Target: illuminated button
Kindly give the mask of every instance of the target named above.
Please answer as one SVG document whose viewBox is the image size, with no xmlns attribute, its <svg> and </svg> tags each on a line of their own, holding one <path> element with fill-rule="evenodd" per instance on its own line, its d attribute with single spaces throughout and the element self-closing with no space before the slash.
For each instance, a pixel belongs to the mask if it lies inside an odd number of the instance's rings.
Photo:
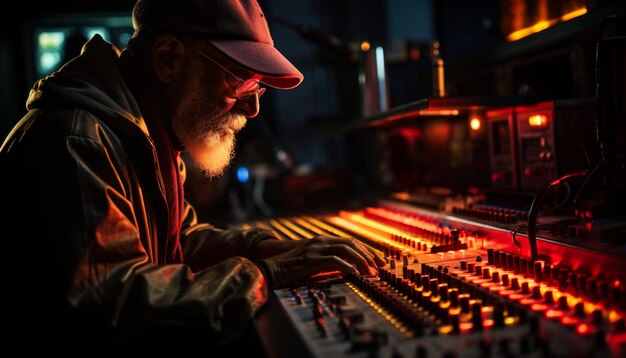
<svg viewBox="0 0 626 358">
<path fill-rule="evenodd" d="M 540 161 L 545 161 L 546 159 L 546 153 L 548 152 L 544 151 L 542 151 L 539 153 L 539 157 Z"/>
<path fill-rule="evenodd" d="M 576 332 L 580 335 L 587 335 L 593 333 L 593 328 L 589 325 L 586 323 L 581 323 L 576 326 Z"/>
<path fill-rule="evenodd" d="M 540 170 L 538 168 L 534 167 L 526 167 L 523 172 L 526 177 L 528 177 L 537 176 L 540 172 Z"/>
<path fill-rule="evenodd" d="M 561 320 L 564 315 L 563 311 L 550 309 L 545 312 L 545 314 L 546 318 L 556 320 Z"/>
</svg>

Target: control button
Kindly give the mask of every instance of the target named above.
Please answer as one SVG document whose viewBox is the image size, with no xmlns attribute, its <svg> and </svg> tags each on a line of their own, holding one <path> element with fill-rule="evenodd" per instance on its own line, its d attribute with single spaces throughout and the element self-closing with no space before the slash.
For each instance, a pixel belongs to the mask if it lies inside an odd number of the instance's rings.
<svg viewBox="0 0 626 358">
<path fill-rule="evenodd" d="M 341 305 L 346 304 L 346 297 L 342 295 L 336 295 L 334 296 L 328 296 L 328 300 L 332 303 L 337 305 Z"/>
<path fill-rule="evenodd" d="M 501 278 L 503 286 L 508 287 L 510 283 L 509 278 L 509 274 L 505 274 L 507 273 L 503 274 Z"/>
<path fill-rule="evenodd" d="M 523 172 L 526 177 L 528 177 L 537 176 L 539 173 L 540 172 L 538 168 L 532 167 L 526 167 Z"/>
<path fill-rule="evenodd" d="M 380 347 L 388 343 L 388 337 L 387 332 L 381 331 L 375 329 L 354 327 L 352 331 L 351 341 L 352 345 L 352 349 L 355 351 L 364 351 L 362 350 L 375 351 Z"/>
</svg>

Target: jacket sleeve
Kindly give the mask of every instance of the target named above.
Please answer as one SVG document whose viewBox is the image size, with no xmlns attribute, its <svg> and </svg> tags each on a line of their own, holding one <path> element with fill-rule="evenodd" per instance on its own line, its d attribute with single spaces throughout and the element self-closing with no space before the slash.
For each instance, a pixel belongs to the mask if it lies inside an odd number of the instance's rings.
<svg viewBox="0 0 626 358">
<path fill-rule="evenodd" d="M 194 271 L 186 264 L 159 264 L 154 250 L 158 238 L 146 235 L 147 229 L 156 218 L 137 209 L 146 205 L 144 194 L 151 189 L 138 186 L 136 174 L 118 139 L 102 126 L 95 124 L 92 132 L 84 135 L 47 133 L 45 127 L 36 130 L 45 133 L 27 140 L 42 141 L 38 145 L 28 147 L 25 138 L 24 148 L 16 143 L 14 150 L 18 152 L 20 163 L 26 163 L 15 176 L 16 212 L 29 213 L 18 217 L 24 220 L 21 236 L 36 264 L 31 268 L 39 277 L 31 277 L 32 282 L 42 282 L 42 285 L 31 285 L 32 297 L 48 297 L 52 301 L 60 303 L 92 328 L 101 329 L 126 338 L 147 327 L 160 326 L 201 327 L 224 339 L 235 335 L 267 300 L 267 288 L 262 274 L 252 262 L 242 257 L 233 257 L 209 268 Z"/>
<path fill-rule="evenodd" d="M 255 254 L 255 248 L 258 243 L 264 240 L 271 239 L 279 239 L 273 231 L 261 229 L 240 230 L 234 229 L 223 230 L 215 227 L 207 223 L 198 223 L 195 211 L 189 203 L 185 202 L 184 218 L 181 233 L 181 242 L 185 263 L 189 265 L 193 270 L 201 270 L 222 261 L 228 257 L 237 256 L 245 257 L 251 260 L 256 259 Z"/>
</svg>

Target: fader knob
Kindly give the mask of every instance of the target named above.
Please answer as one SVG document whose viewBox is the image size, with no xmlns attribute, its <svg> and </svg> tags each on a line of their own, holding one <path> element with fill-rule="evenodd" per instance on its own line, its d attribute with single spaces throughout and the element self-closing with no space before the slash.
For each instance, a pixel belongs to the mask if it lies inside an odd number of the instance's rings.
<svg viewBox="0 0 626 358">
<path fill-rule="evenodd" d="M 472 304 L 472 316 L 471 320 L 472 324 L 472 330 L 475 331 L 480 331 L 483 329 L 482 318 L 482 305 L 480 302 L 476 302 Z"/>
<path fill-rule="evenodd" d="M 467 270 L 468 265 L 466 261 L 465 260 L 461 260 L 460 263 L 460 269 L 464 271 Z"/>
<path fill-rule="evenodd" d="M 509 274 L 503 274 L 501 278 L 502 282 L 502 285 L 506 287 L 509 286 L 510 283 L 509 278 Z"/>
<path fill-rule="evenodd" d="M 511 281 L 511 289 L 514 290 L 518 290 L 520 289 L 519 280 L 517 277 L 514 277 Z"/>
</svg>

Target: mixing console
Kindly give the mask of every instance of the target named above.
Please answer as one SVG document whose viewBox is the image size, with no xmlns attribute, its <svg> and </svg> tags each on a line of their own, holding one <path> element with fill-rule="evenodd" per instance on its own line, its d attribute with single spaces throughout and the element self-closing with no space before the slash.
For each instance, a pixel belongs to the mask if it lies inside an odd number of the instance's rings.
<svg viewBox="0 0 626 358">
<path fill-rule="evenodd" d="M 285 239 L 300 240 L 322 235 L 353 237 L 380 251 L 388 260 L 377 277 L 331 274 L 323 275 L 288 289 L 275 290 L 273 299 L 297 336 L 305 354 L 314 357 L 348 356 L 361 357 L 379 356 L 384 357 L 622 357 L 626 356 L 626 309 L 622 267 L 626 261 L 623 257 L 562 244 L 543 238 L 538 239 L 540 258 L 530 259 L 527 240 L 522 234 L 514 243 L 510 230 L 393 202 L 383 202 L 380 206 L 328 215 L 281 218 L 244 224 L 243 228 L 256 226 L 274 230 Z"/>
</svg>

